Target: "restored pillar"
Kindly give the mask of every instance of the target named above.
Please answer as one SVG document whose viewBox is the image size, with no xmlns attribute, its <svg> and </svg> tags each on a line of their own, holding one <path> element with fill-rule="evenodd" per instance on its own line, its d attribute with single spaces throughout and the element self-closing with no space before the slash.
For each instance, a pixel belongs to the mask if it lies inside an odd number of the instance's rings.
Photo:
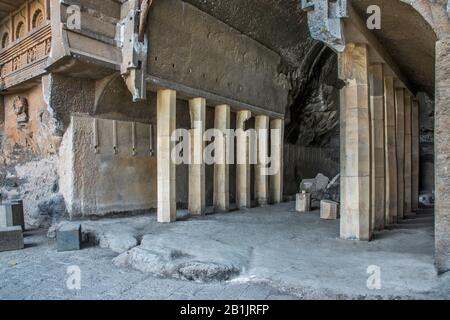
<svg viewBox="0 0 450 320">
<path fill-rule="evenodd" d="M 419 103 L 417 99 L 413 99 L 412 104 L 412 198 L 411 202 L 413 211 L 417 211 L 419 207 L 419 186 L 420 164 L 420 116 Z"/>
<path fill-rule="evenodd" d="M 368 50 L 366 44 L 348 44 L 344 52 L 339 54 L 339 77 L 346 82 L 346 86 L 341 90 L 341 197 L 341 226 L 340 230 L 341 238 L 352 240 L 370 240 L 372 235 L 371 228 L 370 155 L 370 130 L 368 72 Z"/>
<path fill-rule="evenodd" d="M 396 116 L 395 101 L 394 78 L 393 76 L 384 76 L 384 83 L 385 107 L 385 154 L 386 186 L 386 217 L 385 221 L 388 225 L 397 223 L 398 208 L 397 191 L 397 161 L 396 138 Z"/>
<path fill-rule="evenodd" d="M 229 203 L 230 199 L 229 188 L 229 165 L 227 161 L 227 156 L 228 142 L 227 133 L 230 128 L 230 105 L 218 105 L 215 109 L 215 118 L 214 127 L 222 133 L 221 139 L 216 138 L 216 145 L 215 154 L 216 162 L 214 166 L 214 192 L 213 201 L 215 210 L 225 212 L 229 211 Z"/>
<path fill-rule="evenodd" d="M 270 172 L 270 198 L 272 203 L 277 204 L 283 202 L 283 162 L 284 130 L 284 120 L 280 119 L 275 119 L 270 121 L 271 135 L 271 157 L 272 161 L 271 166 L 276 172 Z"/>
<path fill-rule="evenodd" d="M 245 131 L 245 122 L 251 118 L 251 112 L 247 110 L 242 110 L 237 112 L 236 127 L 236 153 L 237 157 L 236 174 L 236 204 L 238 209 L 251 208 L 251 185 L 250 187 L 251 179 L 249 145 L 250 145 L 248 137 Z"/>
<path fill-rule="evenodd" d="M 436 185 L 435 192 L 436 196 L 435 211 L 435 256 L 437 269 L 441 273 L 450 271 L 450 172 L 449 168 L 450 160 L 450 107 L 450 39 L 438 41 L 436 45 L 436 77 L 435 112 L 435 177 Z"/>
<path fill-rule="evenodd" d="M 385 226 L 385 158 L 384 119 L 384 93 L 383 64 L 372 64 L 369 69 L 370 110 L 371 120 L 371 193 L 372 217 L 372 230 L 383 230 Z"/>
<path fill-rule="evenodd" d="M 165 223 L 176 221 L 176 167 L 171 158 L 171 151 L 173 150 L 175 142 L 171 142 L 171 136 L 176 127 L 176 91 L 170 90 L 158 90 L 157 95 L 157 191 L 158 201 L 157 216 L 158 222 Z"/>
<path fill-rule="evenodd" d="M 264 206 L 268 204 L 268 176 L 266 172 L 268 167 L 267 161 L 269 154 L 269 117 L 264 115 L 259 115 L 255 117 L 255 127 L 257 135 L 257 154 L 258 154 L 256 167 L 255 170 L 255 197 L 259 206 Z"/>
<path fill-rule="evenodd" d="M 404 177 L 405 199 L 405 204 L 404 211 L 405 215 L 411 215 L 412 211 L 412 163 L 411 165 L 412 157 L 412 136 L 411 132 L 412 122 L 411 114 L 412 104 L 411 94 L 407 91 L 405 94 L 405 158 Z"/>
<path fill-rule="evenodd" d="M 191 121 L 190 140 L 190 159 L 191 163 L 189 165 L 189 198 L 188 209 L 191 215 L 204 215 L 206 211 L 205 186 L 205 164 L 203 159 L 205 144 L 203 137 L 205 131 L 206 111 L 206 100 L 203 98 L 194 98 L 189 101 L 190 117 Z"/>
<path fill-rule="evenodd" d="M 396 130 L 397 152 L 397 184 L 398 206 L 397 205 L 398 212 L 397 216 L 399 221 L 404 218 L 404 202 L 405 198 L 404 196 L 405 192 L 404 187 L 404 177 L 405 145 L 405 117 L 404 113 L 405 105 L 405 93 L 403 88 L 397 88 L 395 92 L 396 92 Z"/>
</svg>

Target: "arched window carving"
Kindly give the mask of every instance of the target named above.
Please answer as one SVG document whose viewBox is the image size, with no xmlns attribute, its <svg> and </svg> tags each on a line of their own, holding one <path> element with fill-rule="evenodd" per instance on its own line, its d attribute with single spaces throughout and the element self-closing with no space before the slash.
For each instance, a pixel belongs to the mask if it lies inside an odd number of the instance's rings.
<svg viewBox="0 0 450 320">
<path fill-rule="evenodd" d="M 44 23 L 44 15 L 42 11 L 43 10 L 37 9 L 34 13 L 32 17 L 32 27 L 33 29 L 36 28 Z"/>
<path fill-rule="evenodd" d="M 16 40 L 24 37 L 26 32 L 25 28 L 25 24 L 23 22 L 19 22 L 16 28 L 16 32 L 15 36 Z"/>
<path fill-rule="evenodd" d="M 6 48 L 9 44 L 9 35 L 8 33 L 4 33 L 1 40 L 1 47 L 2 49 Z"/>
</svg>

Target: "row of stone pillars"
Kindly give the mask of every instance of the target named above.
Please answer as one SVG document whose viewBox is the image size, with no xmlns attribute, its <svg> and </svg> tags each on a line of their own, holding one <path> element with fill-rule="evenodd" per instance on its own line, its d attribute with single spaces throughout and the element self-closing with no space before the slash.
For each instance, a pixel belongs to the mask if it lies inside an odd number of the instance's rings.
<svg viewBox="0 0 450 320">
<path fill-rule="evenodd" d="M 176 221 L 176 165 L 171 158 L 171 152 L 175 146 L 175 142 L 171 140 L 172 133 L 176 130 L 176 91 L 168 89 L 162 89 L 157 92 L 157 163 L 158 221 L 164 223 Z M 274 203 L 281 203 L 283 196 L 282 176 L 283 154 L 283 135 L 284 121 L 280 119 L 271 119 L 265 115 L 255 115 L 255 127 L 258 141 L 257 146 L 257 153 L 268 155 L 270 150 L 272 163 L 280 168 L 276 174 L 268 176 L 262 173 L 266 166 L 259 157 L 255 169 L 255 194 L 258 205 L 263 206 L 269 202 Z M 205 148 L 204 136 L 206 117 L 206 100 L 202 98 L 189 99 L 189 109 L 191 121 L 190 141 L 191 161 L 189 165 L 189 187 L 188 208 L 191 215 L 204 215 L 206 211 L 205 186 L 205 165 L 203 157 Z M 215 107 L 215 115 L 214 128 L 222 132 L 223 136 L 223 141 L 216 141 L 215 158 L 220 160 L 214 167 L 214 192 L 213 201 L 215 211 L 224 212 L 230 211 L 229 165 L 226 159 L 228 155 L 226 134 L 230 127 L 230 120 L 231 106 L 223 104 Z M 237 112 L 236 131 L 236 156 L 238 160 L 236 167 L 236 207 L 240 209 L 251 207 L 251 173 L 249 136 L 245 132 L 245 124 L 252 116 L 252 112 L 248 110 L 241 110 Z M 278 146 L 269 150 L 269 140 L 278 139 L 278 143 L 271 143 L 270 146 Z M 269 138 L 269 129 L 280 129 L 277 134 L 271 133 Z"/>
<path fill-rule="evenodd" d="M 384 229 L 386 225 L 395 224 L 418 208 L 419 188 L 419 103 L 394 75 L 388 73 L 388 69 L 383 63 L 370 63 L 367 44 L 348 44 L 344 52 L 339 55 L 339 77 L 347 83 L 341 91 L 341 232 L 341 238 L 352 240 L 371 240 L 373 231 Z"/>
</svg>

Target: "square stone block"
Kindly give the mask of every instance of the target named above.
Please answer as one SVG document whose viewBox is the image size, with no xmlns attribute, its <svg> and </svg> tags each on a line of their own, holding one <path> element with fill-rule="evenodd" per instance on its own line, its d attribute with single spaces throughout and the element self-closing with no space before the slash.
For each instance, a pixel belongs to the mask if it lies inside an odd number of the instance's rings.
<svg viewBox="0 0 450 320">
<path fill-rule="evenodd" d="M 296 197 L 296 211 L 301 213 L 310 212 L 311 210 L 311 194 L 309 193 L 298 193 Z"/>
<path fill-rule="evenodd" d="M 11 226 L 13 227 L 0 228 L 0 252 L 9 251 L 20 250 L 24 248 L 23 232 L 21 226 Z"/>
<path fill-rule="evenodd" d="M 24 215 L 23 208 L 23 201 L 9 201 L 7 202 L 2 202 L 0 205 L 0 228 L 4 228 L 16 226 L 20 226 L 22 229 L 22 231 L 25 231 Z"/>
<path fill-rule="evenodd" d="M 57 231 L 56 235 L 57 241 L 57 248 L 58 252 L 73 251 L 81 249 L 81 241 L 82 237 L 81 230 L 81 224 L 71 224 L 67 223 L 60 226 Z"/>
<path fill-rule="evenodd" d="M 320 215 L 321 219 L 332 220 L 337 220 L 339 217 L 339 204 L 335 202 L 327 200 L 322 200 L 321 202 L 321 206 Z"/>
</svg>

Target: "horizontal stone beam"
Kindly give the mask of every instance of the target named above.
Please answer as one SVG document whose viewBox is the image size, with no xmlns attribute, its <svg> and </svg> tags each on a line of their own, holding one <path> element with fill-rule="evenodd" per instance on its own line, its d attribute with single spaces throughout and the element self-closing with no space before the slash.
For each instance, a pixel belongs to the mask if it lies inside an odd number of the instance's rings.
<svg viewBox="0 0 450 320">
<path fill-rule="evenodd" d="M 222 104 L 231 105 L 232 111 L 247 110 L 251 111 L 253 115 L 266 115 L 272 118 L 279 119 L 284 119 L 284 114 L 268 110 L 264 107 L 251 105 L 231 98 L 225 97 L 209 92 L 190 87 L 183 84 L 170 81 L 149 75 L 146 78 L 148 90 L 155 92 L 165 88 L 177 91 L 177 98 L 188 101 L 193 98 L 202 97 L 206 99 L 208 106 L 213 105 L 220 105 Z"/>
</svg>

